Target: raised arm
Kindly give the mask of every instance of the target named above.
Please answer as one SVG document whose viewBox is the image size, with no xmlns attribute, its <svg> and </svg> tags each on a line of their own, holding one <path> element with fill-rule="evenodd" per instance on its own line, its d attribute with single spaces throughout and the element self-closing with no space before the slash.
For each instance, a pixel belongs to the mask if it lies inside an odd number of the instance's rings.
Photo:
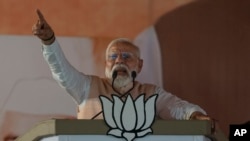
<svg viewBox="0 0 250 141">
<path fill-rule="evenodd" d="M 91 77 L 80 72 L 73 67 L 67 60 L 59 44 L 56 39 L 54 32 L 50 26 L 45 19 L 40 10 L 37 10 L 38 19 L 37 23 L 33 25 L 32 30 L 33 34 L 39 38 L 42 42 L 43 46 L 42 45 L 44 59 L 45 59 L 48 64 L 53 76 L 53 77 L 60 85 L 62 87 L 72 96 L 77 103 L 77 104 L 81 104 L 83 101 L 88 95 L 90 87 L 91 79 Z"/>
</svg>

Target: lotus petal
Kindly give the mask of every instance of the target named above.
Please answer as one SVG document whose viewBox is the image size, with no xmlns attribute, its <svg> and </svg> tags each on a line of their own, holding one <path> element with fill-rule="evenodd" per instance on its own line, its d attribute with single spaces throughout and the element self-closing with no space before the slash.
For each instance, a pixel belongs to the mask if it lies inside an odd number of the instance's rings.
<svg viewBox="0 0 250 141">
<path fill-rule="evenodd" d="M 156 94 L 151 96 L 150 96 L 146 102 L 145 107 L 146 113 L 145 118 L 146 116 L 146 121 L 142 129 L 143 130 L 151 126 L 152 123 L 155 117 L 155 107 L 156 109 L 155 105 L 156 99 L 158 95 Z"/>
<path fill-rule="evenodd" d="M 150 133 L 152 133 L 152 129 L 150 128 L 148 128 L 142 131 L 138 132 L 137 131 L 137 136 L 140 137 L 142 137 Z"/>
<path fill-rule="evenodd" d="M 135 137 L 135 133 L 131 132 L 124 132 L 123 135 L 123 137 L 127 139 L 127 141 L 132 141 Z"/>
<path fill-rule="evenodd" d="M 115 128 L 116 128 L 116 124 L 114 120 L 113 119 L 112 114 L 113 116 L 112 112 L 112 108 L 113 104 L 108 98 L 104 96 L 100 96 L 101 104 L 102 102 L 103 115 L 106 122 L 110 127 Z"/>
<path fill-rule="evenodd" d="M 141 95 L 136 99 L 135 104 L 136 111 L 137 115 L 137 121 L 136 130 L 140 129 L 143 125 L 145 122 L 145 110 L 144 97 L 145 95 L 143 94 Z"/>
<path fill-rule="evenodd" d="M 135 109 L 135 105 L 131 97 L 131 95 L 128 95 L 128 96 L 123 107 L 122 114 L 122 124 L 124 128 L 125 131 L 130 131 L 134 129 L 136 125 L 137 116 L 136 113 Z"/>
<path fill-rule="evenodd" d="M 119 129 L 110 129 L 112 130 L 108 131 L 107 135 L 112 135 L 116 137 L 122 137 L 122 131 Z"/>
<path fill-rule="evenodd" d="M 114 95 L 113 96 L 114 103 L 113 110 L 113 117 L 111 118 L 114 118 L 116 124 L 119 129 L 123 130 L 122 124 L 121 121 L 121 113 L 123 106 L 124 105 L 122 101 L 118 96 Z"/>
</svg>

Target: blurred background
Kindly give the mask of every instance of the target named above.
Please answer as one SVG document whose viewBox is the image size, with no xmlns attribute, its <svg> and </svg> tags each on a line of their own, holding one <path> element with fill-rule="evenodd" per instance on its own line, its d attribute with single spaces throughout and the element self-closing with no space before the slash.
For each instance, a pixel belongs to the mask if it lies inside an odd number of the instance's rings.
<svg viewBox="0 0 250 141">
<path fill-rule="evenodd" d="M 114 38 L 123 37 L 129 38 L 139 45 L 144 55 L 145 71 L 138 79 L 148 77 L 150 82 L 164 87 L 168 91 L 182 98 L 199 105 L 206 110 L 209 115 L 219 120 L 220 126 L 225 134 L 229 134 L 229 124 L 240 124 L 250 120 L 250 64 L 250 14 L 250 1 L 246 0 L 237 1 L 233 0 L 128 0 L 83 0 L 65 1 L 55 0 L 51 1 L 45 0 L 41 1 L 25 0 L 20 1 L 14 0 L 0 0 L 0 62 L 1 66 L 0 73 L 0 87 L 1 91 L 0 98 L 0 124 L 5 122 L 9 111 L 16 111 L 29 114 L 55 114 L 76 116 L 76 106 L 72 99 L 53 80 L 47 65 L 43 60 L 40 41 L 32 35 L 31 28 L 37 21 L 36 9 L 40 9 L 55 32 L 67 58 L 78 70 L 90 74 L 104 76 L 104 55 L 107 44 Z M 141 81 L 147 82 L 147 78 Z"/>
</svg>

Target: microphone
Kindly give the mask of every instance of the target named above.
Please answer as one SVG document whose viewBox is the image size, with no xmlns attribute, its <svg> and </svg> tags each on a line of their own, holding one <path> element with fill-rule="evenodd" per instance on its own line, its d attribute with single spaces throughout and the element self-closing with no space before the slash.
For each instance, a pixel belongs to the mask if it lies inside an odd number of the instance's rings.
<svg viewBox="0 0 250 141">
<path fill-rule="evenodd" d="M 114 82 L 117 76 L 117 71 L 115 70 L 112 75 L 112 80 L 113 78 L 112 83 L 112 89 L 117 93 L 120 95 L 122 94 L 117 91 L 116 90 L 114 87 Z"/>
<path fill-rule="evenodd" d="M 128 93 L 129 95 L 130 90 L 131 92 L 134 87 L 135 83 L 134 84 L 135 81 L 135 77 L 136 79 L 137 73 L 134 71 L 132 71 L 131 75 L 132 79 L 132 83 L 133 83 L 132 87 L 126 92 L 123 94 L 122 94 L 115 89 L 114 86 L 114 82 L 117 76 L 117 71 L 114 71 L 112 75 L 112 80 L 113 78 L 112 83 L 112 89 L 121 96 L 119 97 L 121 98 L 127 95 Z M 91 120 L 95 119 L 96 117 L 100 115 L 103 111 L 100 111 L 100 112 L 96 114 L 96 115 L 91 118 Z"/>
<path fill-rule="evenodd" d="M 117 76 L 117 71 L 115 70 L 112 75 L 113 82 L 116 78 Z"/>
<path fill-rule="evenodd" d="M 133 79 L 133 84 L 134 82 L 134 81 L 137 75 L 136 71 L 132 71 L 132 74 L 131 75 Z"/>
</svg>

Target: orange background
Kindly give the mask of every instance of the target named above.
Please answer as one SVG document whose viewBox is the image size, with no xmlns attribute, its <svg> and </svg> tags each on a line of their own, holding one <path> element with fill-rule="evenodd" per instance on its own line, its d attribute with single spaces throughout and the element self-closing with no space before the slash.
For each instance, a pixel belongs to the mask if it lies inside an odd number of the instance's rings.
<svg viewBox="0 0 250 141">
<path fill-rule="evenodd" d="M 24 0 L 20 1 L 14 0 L 0 0 L 0 15 L 1 19 L 0 34 L 14 34 L 31 35 L 31 26 L 36 22 L 37 18 L 35 11 L 36 9 L 40 9 L 49 23 L 54 29 L 57 35 L 64 36 L 84 36 L 97 38 L 103 38 L 128 37 L 133 38 L 146 27 L 152 24 L 163 14 L 175 8 L 191 1 L 192 0 L 135 0 L 85 0 L 62 1 L 58 0 Z"/>
</svg>

